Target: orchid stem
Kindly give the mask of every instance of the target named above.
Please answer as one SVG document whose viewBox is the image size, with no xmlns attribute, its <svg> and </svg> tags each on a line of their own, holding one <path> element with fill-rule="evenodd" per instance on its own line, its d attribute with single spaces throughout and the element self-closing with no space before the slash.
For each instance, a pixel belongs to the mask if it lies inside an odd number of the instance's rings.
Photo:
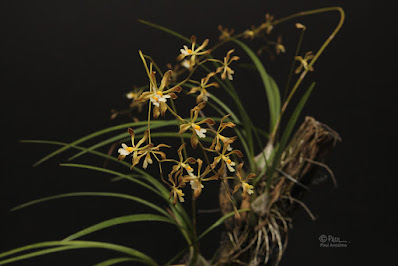
<svg viewBox="0 0 398 266">
<path fill-rule="evenodd" d="M 192 193 L 192 214 L 193 230 L 193 234 L 194 240 L 193 244 L 194 246 L 193 255 L 191 263 L 191 265 L 196 265 L 197 260 L 199 251 L 199 244 L 197 240 L 197 215 L 196 204 L 196 200 L 194 196 L 194 193 Z"/>
<path fill-rule="evenodd" d="M 274 142 L 275 136 L 280 124 L 282 116 L 284 113 L 291 99 L 304 78 L 310 69 L 322 53 L 341 28 L 343 24 L 345 19 L 345 15 L 344 10 L 340 7 L 330 7 L 328 8 L 324 8 L 307 11 L 297 13 L 281 19 L 274 22 L 273 25 L 276 25 L 282 23 L 297 17 L 315 14 L 326 12 L 334 11 L 338 11 L 340 14 L 340 20 L 337 26 L 330 36 L 329 36 L 308 65 L 308 68 L 304 70 L 295 84 L 283 105 L 281 109 L 280 115 L 278 118 L 274 128 L 270 136 L 271 141 Z"/>
</svg>

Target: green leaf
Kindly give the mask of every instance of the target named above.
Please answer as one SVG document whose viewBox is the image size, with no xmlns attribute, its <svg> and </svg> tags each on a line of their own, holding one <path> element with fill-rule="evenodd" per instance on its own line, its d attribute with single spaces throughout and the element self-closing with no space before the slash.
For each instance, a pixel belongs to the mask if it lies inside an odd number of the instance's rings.
<svg viewBox="0 0 398 266">
<path fill-rule="evenodd" d="M 269 74 L 268 77 L 269 77 L 272 89 L 273 92 L 274 90 L 275 96 L 275 110 L 277 113 L 279 117 L 281 109 L 281 104 L 280 91 L 278 86 L 275 80 Z"/>
<path fill-rule="evenodd" d="M 191 40 L 188 38 L 174 31 L 167 28 L 150 22 L 145 20 L 139 19 L 138 20 L 139 22 L 145 24 L 149 26 L 160 30 L 166 32 L 183 40 L 189 43 L 191 43 Z"/>
<path fill-rule="evenodd" d="M 293 129 L 304 106 L 312 91 L 315 85 L 315 82 L 310 85 L 310 86 L 304 94 L 299 102 L 296 107 L 293 113 L 290 117 L 283 133 L 276 152 L 274 156 L 273 162 L 268 176 L 271 177 L 276 168 L 277 167 L 283 152 L 285 149 Z"/>
<path fill-rule="evenodd" d="M 87 151 L 87 152 L 104 158 L 116 162 L 130 168 L 131 166 L 132 165 L 124 161 L 119 161 L 116 157 L 108 155 L 98 151 L 93 150 L 89 150 L 86 148 L 81 147 L 76 145 L 72 145 L 67 143 L 55 141 L 43 140 L 22 140 L 21 143 L 27 143 L 42 144 L 46 144 L 62 146 L 68 146 L 68 148 L 71 148 L 83 151 Z"/>
<path fill-rule="evenodd" d="M 179 252 L 172 258 L 167 262 L 166 261 L 165 266 L 167 266 L 173 263 L 186 253 L 187 249 L 188 251 L 188 246 L 187 246 Z"/>
<path fill-rule="evenodd" d="M 57 199 L 70 197 L 89 196 L 111 197 L 120 198 L 131 200 L 137 202 L 138 202 L 151 208 L 163 214 L 167 217 L 169 217 L 169 215 L 166 211 L 154 204 L 150 202 L 137 197 L 125 194 L 105 192 L 76 192 L 74 193 L 68 193 L 51 196 L 35 200 L 22 204 L 11 209 L 11 211 L 15 211 L 33 205 L 47 201 Z"/>
<path fill-rule="evenodd" d="M 74 246 L 62 246 L 64 247 L 59 247 L 46 249 L 30 253 L 13 257 L 10 258 L 2 261 L 0 261 L 0 265 L 8 264 L 14 262 L 31 258 L 35 257 L 49 254 L 63 251 L 75 249 L 82 249 L 82 247 Z"/>
<path fill-rule="evenodd" d="M 62 166 L 81 168 L 93 170 L 111 174 L 117 176 L 127 179 L 148 189 L 154 192 L 163 198 L 168 203 L 170 207 L 173 211 L 176 218 L 180 223 L 182 228 L 186 228 L 188 231 L 180 230 L 183 235 L 189 244 L 191 241 L 191 236 L 186 233 L 188 232 L 192 232 L 192 224 L 188 216 L 185 211 L 180 204 L 177 203 L 175 206 L 170 202 L 169 197 L 169 193 L 165 187 L 158 181 L 150 175 L 144 171 L 136 167 L 132 169 L 146 177 L 145 179 L 155 186 L 155 188 L 131 176 L 122 174 L 118 172 L 107 169 L 89 165 L 77 164 L 59 164 Z"/>
<path fill-rule="evenodd" d="M 233 41 L 242 47 L 245 52 L 249 55 L 256 67 L 262 79 L 267 96 L 269 106 L 270 120 L 270 131 L 272 131 L 280 114 L 280 109 L 281 103 L 279 90 L 275 82 L 267 73 L 263 65 L 255 53 L 245 44 L 239 40 L 235 39 Z"/>
<path fill-rule="evenodd" d="M 165 195 L 147 184 L 129 175 L 127 175 L 111 170 L 94 166 L 81 164 L 68 164 L 64 163 L 66 164 L 60 164 L 60 166 L 62 166 L 80 168 L 93 170 L 106 173 L 124 178 L 129 180 L 146 188 L 150 190 L 156 194 L 164 198 Z"/>
<path fill-rule="evenodd" d="M 123 138 L 130 136 L 127 132 L 115 136 L 107 139 L 103 141 L 97 143 L 86 150 L 76 154 L 68 159 L 70 161 L 86 153 L 90 150 L 94 150 L 104 146 L 111 143 L 118 141 Z M 169 120 L 167 121 L 156 121 L 156 123 L 152 124 L 151 125 L 151 129 L 154 129 L 167 126 L 175 125 L 179 124 L 177 120 Z M 146 121 L 146 125 L 142 127 L 133 130 L 137 134 L 143 132 L 147 129 L 147 123 Z"/>
<path fill-rule="evenodd" d="M 102 130 L 97 131 L 81 138 L 69 144 L 68 145 L 57 150 L 44 157 L 38 161 L 32 166 L 37 166 L 53 157 L 67 150 L 73 146 L 89 140 L 98 136 L 100 136 L 107 133 L 119 130 L 124 130 L 130 127 L 138 126 L 142 126 L 147 124 L 147 121 L 142 121 L 138 122 L 132 123 L 127 123 L 115 126 L 110 127 Z"/>
<path fill-rule="evenodd" d="M 154 221 L 170 223 L 176 225 L 176 222 L 167 217 L 162 216 L 153 214 L 133 214 L 135 215 L 130 215 L 119 217 L 113 218 L 99 223 L 84 229 L 69 236 L 62 241 L 70 241 L 103 229 L 122 224 L 135 222 L 150 221 Z"/>
<path fill-rule="evenodd" d="M 190 233 L 194 232 L 193 231 L 193 226 L 191 221 L 188 215 L 180 203 L 178 201 L 175 206 L 172 203 L 168 198 L 169 196 L 169 191 L 156 179 L 151 176 L 141 169 L 135 167 L 133 170 L 146 177 L 146 180 L 149 182 L 160 191 L 164 193 L 164 196 L 177 219 L 185 228 L 187 228 Z M 188 241 L 188 236 L 186 236 L 186 240 Z M 190 235 L 189 239 L 192 240 L 191 237 Z"/>
<path fill-rule="evenodd" d="M 187 228 L 187 231 L 179 229 L 189 244 L 192 242 L 192 235 L 188 234 L 188 232 L 192 233 L 193 227 L 191 220 L 188 215 L 180 203 L 173 205 L 169 198 L 169 191 L 156 179 L 144 171 L 136 167 L 132 170 L 140 174 L 145 177 L 145 181 L 147 181 L 153 185 L 159 191 L 157 191 L 152 187 L 142 182 L 127 175 L 122 174 L 110 170 L 97 167 L 74 164 L 66 164 L 69 166 L 84 168 L 105 172 L 117 176 L 121 178 L 126 179 L 139 184 L 153 191 L 157 194 L 161 196 L 168 204 L 176 218 L 183 228 Z M 91 150 L 89 153 L 117 162 L 126 166 L 130 168 L 131 164 L 124 161 L 119 161 L 114 157 L 97 151 Z M 67 145 L 71 148 L 82 150 L 88 150 L 76 145 L 70 145 L 65 143 L 52 141 L 32 141 L 23 141 L 29 143 L 41 143 L 57 145 Z"/>
<path fill-rule="evenodd" d="M 233 216 L 234 216 L 235 212 L 230 212 L 219 219 L 208 228 L 198 237 L 198 241 L 206 235 L 211 231 L 218 227 L 219 226 L 227 219 Z M 243 212 L 247 212 L 251 211 L 250 209 L 246 208 L 247 209 L 242 209 L 238 210 L 239 213 Z"/>
<path fill-rule="evenodd" d="M 232 119 L 237 123 L 241 123 L 237 116 L 234 113 L 231 109 L 215 96 L 212 94 L 208 93 L 210 99 L 217 103 L 220 106 L 228 113 L 226 114 L 230 114 Z"/>
<path fill-rule="evenodd" d="M 4 260 L 0 261 L 0 265 L 37 256 L 43 255 L 51 253 L 69 249 L 96 248 L 101 248 L 115 251 L 126 254 L 132 257 L 137 259 L 142 262 L 149 265 L 158 265 L 154 260 L 145 254 L 141 252 L 131 248 L 119 245 L 104 242 L 86 241 L 49 241 L 47 242 L 42 242 L 25 246 L 5 252 L 0 254 L 0 258 L 9 256 L 18 253 L 26 251 L 33 249 L 43 248 L 48 247 L 61 246 L 61 247 L 44 250 L 22 255 Z"/>
<path fill-rule="evenodd" d="M 85 150 L 78 153 L 67 159 L 70 161 L 79 157 L 83 155 L 92 150 L 94 150 L 114 142 L 119 141 L 125 138 L 130 139 L 129 134 L 127 133 L 123 133 L 118 135 L 97 143 L 94 145 L 90 147 Z M 180 121 L 174 120 L 168 120 L 166 121 L 156 121 L 159 122 L 151 126 L 151 130 L 167 126 L 178 125 Z M 177 133 L 156 132 L 152 133 L 151 131 L 151 137 L 173 137 L 180 138 L 182 135 Z M 147 128 L 146 126 L 134 130 L 135 133 L 139 133 L 144 132 Z M 216 121 L 220 120 L 220 118 L 211 118 Z M 202 139 L 207 142 L 210 141 L 208 137 L 207 139 Z M 192 137 L 190 135 L 183 135 L 188 138 Z M 138 138 L 143 135 L 137 135 L 137 139 Z"/>
</svg>

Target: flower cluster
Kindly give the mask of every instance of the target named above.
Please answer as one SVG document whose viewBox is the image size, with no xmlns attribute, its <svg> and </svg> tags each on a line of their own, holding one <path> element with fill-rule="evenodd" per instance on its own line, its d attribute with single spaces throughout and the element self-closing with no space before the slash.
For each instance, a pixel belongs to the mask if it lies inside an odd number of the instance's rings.
<svg viewBox="0 0 398 266">
<path fill-rule="evenodd" d="M 218 83 L 211 80 L 218 74 L 221 74 L 221 79 L 233 79 L 234 70 L 230 69 L 232 62 L 239 60 L 239 56 L 231 56 L 234 51 L 233 49 L 228 51 L 223 61 L 208 57 L 211 50 L 205 50 L 209 42 L 207 38 L 200 46 L 196 45 L 197 41 L 196 37 L 192 35 L 190 48 L 185 44 L 177 58 L 181 65 L 189 70 L 188 78 L 177 84 L 178 75 L 172 71 L 179 69 L 169 66 L 169 70 L 163 74 L 160 83 L 157 82 L 156 73 L 153 69 L 155 64 L 150 57 L 143 55 L 140 50 L 140 55 L 148 75 L 149 83 L 148 90 L 134 91 L 125 96 L 140 105 L 148 103 L 148 125 L 141 139 L 135 144 L 135 131 L 129 127 L 128 132 L 131 138 L 131 146 L 123 142 L 118 150 L 119 155 L 118 159 L 123 160 L 128 156 L 132 156 L 132 170 L 141 160 L 144 170 L 156 160 L 159 165 L 161 178 L 170 188 L 170 197 L 175 205 L 177 201 L 184 202 L 184 189 L 188 182 L 193 192 L 193 198 L 198 198 L 204 188 L 204 183 L 209 181 L 233 179 L 237 182 L 233 194 L 242 186 L 242 195 L 250 195 L 253 191 L 253 187 L 247 182 L 254 174 L 249 175 L 246 179 L 242 179 L 242 171 L 243 163 L 240 163 L 237 172 L 235 166 L 239 163 L 238 161 L 243 155 L 241 151 L 232 148 L 231 144 L 236 140 L 237 136 L 227 136 L 224 130 L 236 128 L 236 124 L 229 120 L 229 114 L 222 117 L 216 130 L 213 126 L 217 125 L 214 119 L 205 116 L 203 111 L 209 98 L 208 88 L 219 87 Z M 190 132 L 190 145 L 193 149 L 200 148 L 205 155 L 204 159 L 187 156 L 187 148 L 184 142 L 177 150 L 177 159 L 170 158 L 160 149 L 172 147 L 163 143 L 156 145 L 152 142 L 151 133 L 151 111 L 154 119 L 165 116 L 168 111 L 179 124 L 179 131 L 174 134 L 186 137 L 186 133 Z M 186 94 L 196 94 L 196 106 L 191 108 L 189 118 L 184 118 L 177 112 L 173 100 L 177 100 L 177 93 L 182 91 L 184 86 L 191 89 Z M 214 71 L 209 73 L 197 82 L 191 78 L 197 67 L 208 61 L 213 61 L 218 65 Z M 165 180 L 163 177 L 162 164 L 172 164 Z M 237 173 L 232 178 L 223 170 L 227 168 L 229 173 Z M 232 34 L 232 31 L 225 30 L 224 35 Z M 146 58 L 150 58 L 149 67 Z M 212 143 L 207 146 L 207 142 Z"/>
</svg>

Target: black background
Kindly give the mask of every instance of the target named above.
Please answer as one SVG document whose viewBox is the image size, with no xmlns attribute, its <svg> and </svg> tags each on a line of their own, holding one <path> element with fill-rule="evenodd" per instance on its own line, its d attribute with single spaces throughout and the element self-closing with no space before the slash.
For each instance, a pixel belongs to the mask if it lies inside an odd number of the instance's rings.
<svg viewBox="0 0 398 266">
<path fill-rule="evenodd" d="M 386 260 L 397 250 L 396 237 L 395 193 L 396 175 L 393 170 L 395 151 L 393 126 L 395 122 L 392 93 L 396 88 L 393 82 L 395 69 L 393 43 L 396 22 L 393 1 L 292 1 L 70 1 L 12 1 L 0 2 L 1 29 L 0 54 L 1 82 L 1 121 L 2 129 L 0 193 L 0 251 L 39 241 L 60 239 L 91 224 L 116 216 L 145 211 L 142 207 L 119 200 L 92 198 L 67 199 L 35 206 L 13 213 L 9 209 L 23 202 L 54 194 L 77 191 L 111 191 L 129 193 L 149 198 L 144 192 L 124 183 L 110 183 L 108 177 L 94 172 L 59 167 L 58 163 L 68 157 L 62 156 L 36 168 L 30 167 L 34 162 L 55 148 L 49 146 L 17 143 L 22 139 L 47 139 L 69 142 L 79 137 L 122 121 L 109 121 L 110 109 L 123 107 L 129 103 L 122 97 L 132 85 L 142 85 L 147 80 L 138 55 L 139 48 L 152 56 L 162 66 L 173 61 L 184 42 L 136 22 L 139 17 L 169 27 L 186 36 L 194 34 L 200 39 L 209 38 L 214 42 L 218 35 L 216 26 L 220 24 L 241 30 L 263 21 L 266 11 L 280 17 L 300 11 L 339 4 L 345 9 L 347 17 L 344 27 L 315 66 L 316 71 L 307 78 L 318 83 L 303 113 L 327 124 L 339 132 L 343 140 L 330 157 L 329 164 L 338 180 L 339 188 L 334 190 L 330 180 L 312 189 L 305 202 L 318 218 L 312 222 L 303 210 L 297 213 L 289 239 L 289 245 L 281 265 L 351 265 L 360 261 L 368 265 Z M 132 246 L 164 261 L 181 249 L 183 242 L 170 225 L 149 226 L 125 225 L 86 238 L 114 242 Z M 237 74 L 236 82 L 241 93 L 254 93 L 242 99 L 251 115 L 257 118 L 257 125 L 266 125 L 261 83 L 242 70 L 242 78 Z M 315 50 L 329 34 L 338 21 L 337 12 L 296 20 L 308 26 L 303 50 Z M 19 265 L 71 265 L 88 265 L 109 257 L 107 252 L 89 251 L 77 251 L 23 262 Z M 298 36 L 292 24 L 275 29 L 283 35 L 288 52 L 272 64 L 264 57 L 268 71 L 282 85 L 286 77 L 286 67 Z M 347 248 L 320 248 L 318 239 L 321 234 L 337 236 L 350 242 Z M 214 233 L 202 245 L 203 254 L 210 255 L 217 244 L 218 235 Z M 202 227 L 214 220 L 214 216 L 202 215 Z M 82 162 L 93 162 L 92 158 Z"/>
</svg>

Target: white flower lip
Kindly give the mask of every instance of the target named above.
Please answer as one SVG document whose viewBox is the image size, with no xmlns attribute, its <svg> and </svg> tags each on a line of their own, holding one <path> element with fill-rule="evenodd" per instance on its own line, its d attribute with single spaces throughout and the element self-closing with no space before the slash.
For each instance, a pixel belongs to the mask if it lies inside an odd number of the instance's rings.
<svg viewBox="0 0 398 266">
<path fill-rule="evenodd" d="M 190 55 L 189 50 L 188 52 L 189 48 L 185 45 L 182 47 L 185 49 L 180 49 L 181 54 L 185 55 L 186 56 Z"/>
<path fill-rule="evenodd" d="M 243 182 L 244 190 L 246 190 L 249 195 L 253 194 L 254 193 L 253 186 L 245 182 Z"/>
<path fill-rule="evenodd" d="M 126 94 L 126 97 L 129 99 L 133 99 L 135 95 L 133 92 L 130 92 Z"/>
<path fill-rule="evenodd" d="M 127 156 L 128 155 L 132 153 L 130 152 L 133 152 L 128 150 L 130 149 L 132 150 L 132 148 L 127 146 L 125 143 L 120 144 L 122 145 L 122 148 L 119 148 L 118 151 L 119 154 Z"/>
<path fill-rule="evenodd" d="M 231 172 L 235 172 L 235 168 L 234 167 L 236 163 L 230 160 L 229 157 L 224 157 L 226 158 L 223 158 L 229 171 Z"/>
<path fill-rule="evenodd" d="M 157 92 L 153 92 L 155 93 L 151 96 L 150 100 L 155 106 L 159 107 L 160 102 L 162 102 L 166 103 L 168 98 L 172 97 L 171 96 L 167 94 L 165 95 L 161 94 L 163 93 L 158 94 Z"/>
<path fill-rule="evenodd" d="M 188 164 L 183 163 L 182 166 L 187 172 L 189 174 L 187 175 L 194 176 L 193 171 L 194 171 L 192 167 Z"/>
<path fill-rule="evenodd" d="M 195 127 L 195 131 L 199 138 L 205 138 L 206 136 L 206 134 L 204 134 L 208 131 L 207 130 L 203 128 L 199 129 L 196 129 Z"/>
<path fill-rule="evenodd" d="M 199 182 L 195 182 L 195 180 L 191 180 L 190 183 L 192 189 L 194 190 L 198 189 L 198 186 Z M 203 187 L 204 189 L 204 185 L 202 184 L 200 184 L 202 189 Z"/>
<path fill-rule="evenodd" d="M 181 65 L 186 68 L 189 69 L 192 67 L 190 61 L 185 59 L 185 60 L 182 61 Z M 186 54 L 184 53 L 184 55 L 188 55 Z M 183 50 L 182 48 L 181 50 Z"/>
</svg>

